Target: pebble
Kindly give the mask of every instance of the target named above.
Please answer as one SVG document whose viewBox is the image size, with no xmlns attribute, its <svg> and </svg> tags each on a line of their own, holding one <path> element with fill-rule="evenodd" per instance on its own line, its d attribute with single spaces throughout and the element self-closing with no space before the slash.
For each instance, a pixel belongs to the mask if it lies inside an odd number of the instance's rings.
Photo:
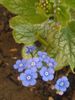
<svg viewBox="0 0 75 100">
<path fill-rule="evenodd" d="M 48 100 L 54 100 L 53 97 L 49 97 Z"/>
</svg>

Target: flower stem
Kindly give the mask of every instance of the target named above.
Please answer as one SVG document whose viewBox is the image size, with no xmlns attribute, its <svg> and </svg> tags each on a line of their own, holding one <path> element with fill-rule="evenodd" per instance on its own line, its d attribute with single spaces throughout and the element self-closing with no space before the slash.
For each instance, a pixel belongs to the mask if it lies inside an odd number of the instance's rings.
<svg viewBox="0 0 75 100">
<path fill-rule="evenodd" d="M 48 44 L 42 37 L 38 35 L 37 38 L 41 43 L 47 47 L 48 45 Z"/>
</svg>

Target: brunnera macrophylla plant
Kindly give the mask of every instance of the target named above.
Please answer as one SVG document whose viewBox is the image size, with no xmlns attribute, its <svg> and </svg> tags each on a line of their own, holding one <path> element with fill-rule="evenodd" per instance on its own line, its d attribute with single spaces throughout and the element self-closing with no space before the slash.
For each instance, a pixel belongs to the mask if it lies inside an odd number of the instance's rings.
<svg viewBox="0 0 75 100">
<path fill-rule="evenodd" d="M 36 80 L 38 76 L 38 74 L 41 76 L 43 81 L 49 81 L 54 79 L 54 75 L 55 71 L 61 70 L 62 68 L 68 66 L 66 65 L 70 65 L 70 67 L 73 73 L 74 73 L 75 65 L 75 19 L 74 15 L 75 9 L 75 0 L 0 0 L 0 4 L 1 4 L 7 8 L 8 10 L 16 15 L 15 17 L 11 18 L 9 23 L 11 28 L 13 29 L 13 31 L 12 33 L 14 38 L 17 43 L 23 43 L 24 45 L 23 49 L 22 50 L 22 55 L 23 59 L 21 60 L 16 61 L 16 63 L 14 66 L 15 69 L 18 69 L 19 72 L 22 72 L 19 77 L 19 78 L 24 86 L 32 86 L 36 84 Z M 67 78 L 65 75 L 57 80 L 55 85 L 54 86 L 56 90 L 63 92 L 65 92 L 68 87 L 69 87 L 69 83 Z M 36 47 L 32 46 L 37 41 L 38 41 L 41 43 L 40 47 Z M 45 55 L 46 59 L 45 59 L 41 56 Z"/>
</svg>

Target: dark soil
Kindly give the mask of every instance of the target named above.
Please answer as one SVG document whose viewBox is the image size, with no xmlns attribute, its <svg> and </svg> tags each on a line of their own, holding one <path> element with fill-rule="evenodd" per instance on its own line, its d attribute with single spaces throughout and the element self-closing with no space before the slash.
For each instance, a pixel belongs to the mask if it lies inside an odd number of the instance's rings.
<svg viewBox="0 0 75 100">
<path fill-rule="evenodd" d="M 39 84 L 35 87 L 31 88 L 26 88 L 24 87 L 18 82 L 17 77 L 17 72 L 15 71 L 14 70 L 12 66 L 15 62 L 17 59 L 21 58 L 21 52 L 22 44 L 16 44 L 13 38 L 12 33 L 12 29 L 9 28 L 9 20 L 12 16 L 13 18 L 13 14 L 12 14 L 5 9 L 4 7 L 0 6 L 0 100 L 53 100 L 49 98 L 52 97 L 53 99 L 54 100 L 75 100 L 75 76 L 72 74 L 69 75 L 69 78 L 71 85 L 67 92 L 62 96 L 57 95 L 53 92 L 50 91 L 48 87 L 48 84 L 45 83 L 40 80 Z"/>
</svg>

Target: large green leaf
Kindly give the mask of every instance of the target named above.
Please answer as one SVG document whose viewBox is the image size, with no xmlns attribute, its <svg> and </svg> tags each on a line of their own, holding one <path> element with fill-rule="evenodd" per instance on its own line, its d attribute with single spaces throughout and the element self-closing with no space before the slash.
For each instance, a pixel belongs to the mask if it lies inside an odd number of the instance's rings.
<svg viewBox="0 0 75 100">
<path fill-rule="evenodd" d="M 14 30 L 13 33 L 14 39 L 15 39 L 17 43 L 21 43 L 28 44 L 35 41 L 36 39 L 36 34 L 38 29 L 38 25 L 33 25 L 24 20 L 22 17 L 18 16 L 15 17 L 10 20 L 10 27 Z"/>
<path fill-rule="evenodd" d="M 62 31 L 53 31 L 52 28 L 50 30 L 48 35 L 47 36 L 48 41 L 49 45 L 48 52 L 49 53 L 51 57 L 55 58 L 58 64 L 57 65 L 56 69 L 54 70 L 58 70 L 64 67 L 65 66 L 70 65 L 72 70 L 73 71 L 75 67 L 75 21 L 70 21 L 72 22 L 69 22 L 67 26 L 66 26 L 62 29 L 60 30 Z"/>
<path fill-rule="evenodd" d="M 47 36 L 47 40 L 49 44 L 48 48 L 49 46 L 48 51 L 48 52 L 50 56 L 51 57 L 55 59 L 57 63 L 57 65 L 55 69 L 56 71 L 62 69 L 63 67 L 68 65 L 67 58 L 63 53 L 65 51 L 61 50 L 61 49 L 58 44 L 59 38 L 58 39 L 59 34 L 58 31 L 51 30 L 53 31 L 50 32 L 49 30 L 49 35 Z M 52 28 L 51 27 L 51 29 L 52 29 Z"/>
<path fill-rule="evenodd" d="M 67 57 L 64 55 L 63 56 L 63 51 L 60 50 L 57 54 L 56 53 L 55 59 L 57 63 L 57 65 L 55 69 L 56 71 L 59 70 L 68 65 Z"/>
<path fill-rule="evenodd" d="M 38 0 L 0 0 L 0 4 L 4 5 L 7 9 L 13 13 L 23 16 L 25 19 L 32 23 L 39 23 L 44 21 L 48 18 L 47 17 L 44 13 L 44 12 L 39 13 L 37 10 L 37 3 L 40 1 Z"/>
<path fill-rule="evenodd" d="M 74 20 L 75 20 L 75 9 L 71 9 L 70 11 L 71 15 L 71 19 Z"/>
<path fill-rule="evenodd" d="M 71 66 L 72 72 L 74 70 L 75 66 L 75 21 L 73 21 L 69 23 L 67 27 L 63 28 L 61 31 L 58 35 L 59 37 L 58 42 L 59 40 L 58 44 L 60 48 L 63 52 L 63 56 L 66 56 L 68 64 Z M 59 52 L 60 52 L 60 51 L 59 50 Z M 64 59 L 64 58 L 63 57 L 63 59 Z"/>
<path fill-rule="evenodd" d="M 75 8 L 75 0 L 63 0 L 61 1 L 67 4 L 65 5 L 67 5 L 72 8 Z"/>
<path fill-rule="evenodd" d="M 61 48 L 58 46 L 58 38 L 59 40 L 58 35 L 59 37 L 58 30 L 60 30 L 55 27 L 57 27 L 57 23 L 52 22 L 51 24 L 47 22 L 43 24 L 42 23 L 42 28 L 40 32 L 39 32 L 42 37 L 44 40 L 45 41 L 40 41 L 41 43 L 44 42 L 46 42 L 42 44 L 45 44 L 45 47 L 44 47 L 46 51 L 47 51 L 50 56 L 51 57 L 55 59 L 57 63 L 57 66 L 55 70 L 59 70 L 63 68 L 63 67 L 68 65 L 67 59 L 65 55 L 63 55 L 63 51 L 59 49 Z"/>
<path fill-rule="evenodd" d="M 21 14 L 28 15 L 32 15 L 33 14 L 34 16 L 36 9 L 35 4 L 36 4 L 38 0 L 0 0 L 0 3 L 6 7 L 7 9 L 16 14 L 20 14 L 23 15 Z"/>
</svg>

